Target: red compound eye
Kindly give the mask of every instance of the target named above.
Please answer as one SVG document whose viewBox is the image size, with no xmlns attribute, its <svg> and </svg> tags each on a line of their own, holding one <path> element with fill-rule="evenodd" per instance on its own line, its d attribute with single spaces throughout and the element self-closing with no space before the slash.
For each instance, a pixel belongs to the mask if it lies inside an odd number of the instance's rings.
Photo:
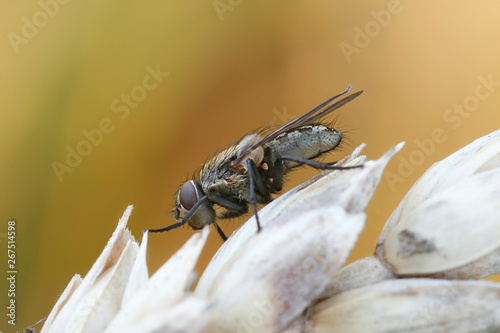
<svg viewBox="0 0 500 333">
<path fill-rule="evenodd" d="M 179 201 L 181 205 L 184 209 L 188 211 L 195 205 L 198 200 L 197 192 L 195 186 L 192 181 L 187 181 L 189 182 L 184 183 L 180 190 L 179 197 Z"/>
</svg>

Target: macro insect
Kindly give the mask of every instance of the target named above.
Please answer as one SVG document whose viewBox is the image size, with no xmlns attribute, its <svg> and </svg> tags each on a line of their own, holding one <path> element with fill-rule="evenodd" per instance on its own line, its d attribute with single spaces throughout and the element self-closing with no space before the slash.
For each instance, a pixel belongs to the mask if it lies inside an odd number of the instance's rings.
<svg viewBox="0 0 500 333">
<path fill-rule="evenodd" d="M 257 204 L 268 204 L 272 199 L 271 195 L 282 190 L 284 176 L 294 168 L 305 165 L 324 170 L 329 169 L 344 170 L 361 166 L 334 166 L 336 162 L 322 163 L 313 160 L 338 147 L 343 137 L 342 132 L 321 122 L 323 117 L 360 95 L 364 91 L 359 91 L 337 100 L 352 91 L 352 84 L 346 90 L 328 99 L 311 110 L 274 130 L 255 132 L 244 137 L 206 162 L 194 179 L 186 181 L 177 192 L 176 205 L 172 211 L 178 223 L 159 229 L 146 229 L 150 232 L 165 232 L 186 224 L 195 229 L 200 229 L 212 223 L 223 240 L 228 239 L 217 223 L 218 219 L 234 218 L 247 213 L 251 204 L 257 223 L 257 231 L 262 230 L 257 210 Z M 223 211 L 217 215 L 215 205 L 220 207 Z"/>
</svg>

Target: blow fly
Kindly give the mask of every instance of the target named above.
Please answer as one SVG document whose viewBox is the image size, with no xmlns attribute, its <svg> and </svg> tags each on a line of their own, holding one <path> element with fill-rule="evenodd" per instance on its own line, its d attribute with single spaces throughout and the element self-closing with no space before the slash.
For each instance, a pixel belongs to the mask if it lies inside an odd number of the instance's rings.
<svg viewBox="0 0 500 333">
<path fill-rule="evenodd" d="M 342 132 L 322 122 L 323 117 L 360 95 L 362 91 L 347 95 L 352 91 L 352 84 L 346 90 L 328 99 L 311 110 L 274 130 L 257 131 L 242 138 L 233 145 L 219 153 L 205 163 L 197 175 L 183 184 L 178 191 L 175 206 L 172 212 L 178 222 L 164 228 L 147 230 L 151 232 L 164 232 L 187 224 L 194 229 L 202 229 L 205 225 L 213 224 L 224 242 L 227 238 L 217 223 L 218 219 L 234 218 L 247 213 L 251 204 L 256 218 L 258 231 L 262 230 L 257 210 L 257 204 L 268 204 L 272 199 L 272 194 L 282 191 L 284 176 L 294 168 L 304 165 L 319 169 L 347 169 L 356 167 L 334 166 L 336 162 L 323 163 L 313 160 L 338 147 L 343 137 Z M 218 206 L 223 210 L 218 215 L 214 206 Z"/>
</svg>

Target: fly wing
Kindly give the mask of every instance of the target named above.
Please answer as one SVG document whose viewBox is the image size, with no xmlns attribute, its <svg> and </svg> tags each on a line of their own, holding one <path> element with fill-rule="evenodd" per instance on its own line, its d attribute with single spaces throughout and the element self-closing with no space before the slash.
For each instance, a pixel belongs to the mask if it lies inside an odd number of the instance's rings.
<svg viewBox="0 0 500 333">
<path fill-rule="evenodd" d="M 317 121 L 331 112 L 359 96 L 364 91 L 359 91 L 342 99 L 336 103 L 332 104 L 325 108 L 329 104 L 338 98 L 352 91 L 353 87 L 350 83 L 347 89 L 325 101 L 306 113 L 281 126 L 264 137 L 260 141 L 244 150 L 239 153 L 239 158 L 232 162 L 232 165 L 240 164 L 243 158 L 252 151 L 275 138 L 281 134 L 294 128 L 308 124 L 313 123 Z"/>
<path fill-rule="evenodd" d="M 316 114 L 312 116 L 305 122 L 302 125 L 310 124 L 318 122 L 321 118 L 327 115 L 333 111 L 339 108 L 357 97 L 362 93 L 363 93 L 363 90 L 356 92 L 344 98 L 325 108 Z"/>
</svg>

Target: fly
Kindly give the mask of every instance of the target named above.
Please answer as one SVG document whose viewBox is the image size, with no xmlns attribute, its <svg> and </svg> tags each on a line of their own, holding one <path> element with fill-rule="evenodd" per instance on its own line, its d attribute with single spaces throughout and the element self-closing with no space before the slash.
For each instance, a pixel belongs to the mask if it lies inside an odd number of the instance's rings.
<svg viewBox="0 0 500 333">
<path fill-rule="evenodd" d="M 248 212 L 250 204 L 253 209 L 259 232 L 261 227 L 256 204 L 268 204 L 272 199 L 271 195 L 282 190 L 284 175 L 298 166 L 306 165 L 323 170 L 329 169 L 344 170 L 361 166 L 346 167 L 333 165 L 337 162 L 323 163 L 313 160 L 338 147 L 344 134 L 340 131 L 321 123 L 322 118 L 360 95 L 364 91 L 359 91 L 337 100 L 352 91 L 353 87 L 350 84 L 346 90 L 330 98 L 306 113 L 272 131 L 255 132 L 246 136 L 205 163 L 197 175 L 183 184 L 177 193 L 176 204 L 172 211 L 178 223 L 159 229 L 148 229 L 149 232 L 165 232 L 186 224 L 196 230 L 210 224 L 214 225 L 224 242 L 227 238 L 217 223 L 217 219 L 226 219 L 238 217 Z M 223 211 L 217 215 L 214 205 L 221 207 Z"/>
</svg>

